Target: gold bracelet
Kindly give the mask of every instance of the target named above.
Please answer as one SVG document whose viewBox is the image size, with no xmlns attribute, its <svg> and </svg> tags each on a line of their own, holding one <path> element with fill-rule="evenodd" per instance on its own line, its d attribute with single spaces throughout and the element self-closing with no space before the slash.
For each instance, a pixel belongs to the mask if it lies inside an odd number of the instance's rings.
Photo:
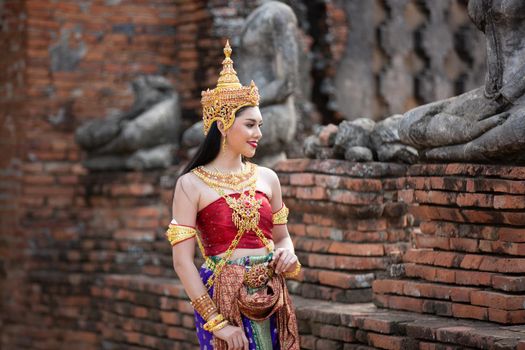
<svg viewBox="0 0 525 350">
<path fill-rule="evenodd" d="M 214 327 L 210 329 L 210 333 L 211 331 L 212 333 L 220 330 L 229 324 L 228 320 L 223 320 L 222 322 L 218 324 Z"/>
<path fill-rule="evenodd" d="M 204 324 L 203 328 L 207 331 L 210 331 L 222 322 L 224 321 L 224 317 L 220 314 L 218 314 Z"/>
<path fill-rule="evenodd" d="M 284 272 L 282 273 L 283 277 L 288 278 L 296 278 L 299 274 L 302 266 L 298 260 L 297 260 L 296 264 L 296 268 L 293 271 L 289 272 Z"/>
<path fill-rule="evenodd" d="M 190 303 L 198 313 L 202 316 L 204 320 L 208 320 L 209 316 L 217 312 L 217 310 L 216 306 L 210 296 L 206 293 L 203 294 L 203 295 L 191 301 Z"/>
</svg>

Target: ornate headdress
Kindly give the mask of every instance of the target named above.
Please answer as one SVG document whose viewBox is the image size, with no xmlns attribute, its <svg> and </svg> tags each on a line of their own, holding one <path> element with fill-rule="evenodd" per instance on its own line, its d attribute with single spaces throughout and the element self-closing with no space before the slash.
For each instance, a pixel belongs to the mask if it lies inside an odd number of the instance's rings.
<svg viewBox="0 0 525 350">
<path fill-rule="evenodd" d="M 225 130 L 229 129 L 233 123 L 235 118 L 235 112 L 239 109 L 245 106 L 258 106 L 259 102 L 259 94 L 257 88 L 252 80 L 249 86 L 242 86 L 233 67 L 233 62 L 230 56 L 232 51 L 228 40 L 224 49 L 225 58 L 222 62 L 223 67 L 216 88 L 212 90 L 208 89 L 202 92 L 201 102 L 203 110 L 203 117 L 204 135 L 208 133 L 211 126 L 214 121 L 220 120 L 224 125 Z"/>
</svg>

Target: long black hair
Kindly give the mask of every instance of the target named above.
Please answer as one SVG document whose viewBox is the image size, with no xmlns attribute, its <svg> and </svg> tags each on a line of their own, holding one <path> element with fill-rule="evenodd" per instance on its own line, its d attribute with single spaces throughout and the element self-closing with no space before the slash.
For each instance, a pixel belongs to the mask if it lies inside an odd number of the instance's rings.
<svg viewBox="0 0 525 350">
<path fill-rule="evenodd" d="M 203 142 L 199 147 L 197 151 L 181 173 L 180 176 L 184 175 L 192 170 L 197 167 L 208 163 L 215 159 L 219 153 L 221 148 L 221 134 L 217 126 L 217 121 L 213 122 L 207 135 Z M 252 106 L 245 106 L 238 109 L 235 113 L 235 117 L 238 117 L 243 111 Z"/>
</svg>

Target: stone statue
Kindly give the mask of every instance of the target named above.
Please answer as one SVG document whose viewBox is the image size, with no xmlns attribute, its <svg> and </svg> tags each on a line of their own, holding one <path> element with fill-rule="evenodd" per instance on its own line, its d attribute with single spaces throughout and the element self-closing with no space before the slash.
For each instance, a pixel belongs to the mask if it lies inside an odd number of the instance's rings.
<svg viewBox="0 0 525 350">
<path fill-rule="evenodd" d="M 402 141 L 423 151 L 421 155 L 428 160 L 439 161 L 489 162 L 508 161 L 525 161 L 523 154 L 525 147 L 525 2 L 521 0 L 470 0 L 468 5 L 469 15 L 478 28 L 484 32 L 487 44 L 487 62 L 488 70 L 484 86 L 455 97 L 424 105 L 406 112 L 401 122 L 399 133 Z"/>
<path fill-rule="evenodd" d="M 181 114 L 178 94 L 174 92 L 171 83 L 163 77 L 153 76 L 143 76 L 138 78 L 132 83 L 135 99 L 130 111 L 103 119 L 93 120 L 83 125 L 76 130 L 76 141 L 89 154 L 83 165 L 89 169 L 96 170 L 139 169 L 166 167 L 173 163 L 174 153 L 178 148 Z"/>
<path fill-rule="evenodd" d="M 299 50 L 298 52 L 297 21 L 295 14 L 288 5 L 275 1 L 267 1 L 253 11 L 246 20 L 241 32 L 238 52 L 237 71 L 241 82 L 245 84 L 252 78 L 260 91 L 260 107 L 263 118 L 262 138 L 259 144 L 256 156 L 260 162 L 270 166 L 280 160 L 285 158 L 284 149 L 287 143 L 292 141 L 296 132 L 297 114 L 295 109 L 293 93 L 297 84 Z"/>
<path fill-rule="evenodd" d="M 306 138 L 303 144 L 305 157 L 315 159 L 344 159 L 353 162 L 368 162 L 375 161 L 414 164 L 418 159 L 418 153 L 416 149 L 401 143 L 398 132 L 400 121 L 403 117 L 402 115 L 393 115 L 377 123 L 368 118 L 360 118 L 350 121 L 345 120 L 337 126 L 330 124 L 326 126 L 314 125 L 314 134 Z"/>
</svg>

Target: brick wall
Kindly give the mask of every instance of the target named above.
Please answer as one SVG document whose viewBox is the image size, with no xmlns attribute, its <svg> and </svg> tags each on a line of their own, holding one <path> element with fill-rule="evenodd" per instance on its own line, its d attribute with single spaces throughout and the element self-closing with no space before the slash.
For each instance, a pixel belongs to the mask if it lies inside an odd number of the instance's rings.
<svg viewBox="0 0 525 350">
<path fill-rule="evenodd" d="M 177 91 L 183 96 L 183 110 L 192 110 L 196 107 L 200 80 L 196 79 L 197 71 L 205 62 L 199 62 L 198 50 L 207 50 L 206 46 L 197 40 L 200 31 L 209 26 L 210 14 L 202 1 L 180 1 L 176 2 L 157 0 L 147 2 L 136 0 L 109 2 L 90 1 L 78 2 L 62 1 L 48 2 L 26 0 L 28 19 L 27 50 L 29 58 L 27 74 L 28 80 L 28 94 L 33 100 L 32 114 L 45 119 L 53 118 L 54 124 L 73 127 L 87 119 L 102 117 L 112 112 L 129 108 L 132 101 L 132 92 L 129 84 L 139 74 L 161 74 L 173 82 Z"/>
<path fill-rule="evenodd" d="M 411 212 L 420 222 L 420 230 L 416 233 L 414 241 L 415 248 L 407 252 L 402 260 L 406 279 L 376 281 L 374 285 L 375 299 L 378 304 L 385 307 L 448 316 L 486 320 L 506 324 L 525 324 L 525 171 L 523 167 L 450 164 L 446 165 L 423 165 L 411 167 L 405 182 L 406 189 L 399 192 L 401 200 L 411 205 Z"/>
<path fill-rule="evenodd" d="M 408 247 L 412 229 L 410 216 L 407 211 L 407 206 L 397 202 L 397 189 L 398 179 L 403 178 L 406 167 L 398 164 L 374 163 L 352 163 L 335 160 L 290 160 L 279 164 L 277 168 L 282 184 L 283 198 L 291 212 L 288 226 L 299 258 L 304 267 L 300 283 L 291 283 L 291 292 L 304 297 L 350 303 L 366 302 L 371 300 L 371 285 L 373 280 L 384 274 L 388 266 L 400 256 Z"/>
<path fill-rule="evenodd" d="M 26 23 L 26 11 L 23 3 L 15 0 L 0 1 L 0 67 L 0 222 L 0 331 L 6 327 L 4 316 L 11 306 L 18 305 L 24 292 L 18 288 L 24 279 L 27 262 L 24 256 L 25 239 L 30 233 L 20 229 L 20 225 L 18 220 L 19 196 L 21 192 L 21 168 L 20 149 L 24 141 L 24 130 L 21 126 L 21 121 L 17 116 L 18 112 L 25 109 L 25 99 L 26 77 L 24 71 L 26 66 L 25 43 L 24 36 L 27 30 Z"/>
<path fill-rule="evenodd" d="M 472 223 L 431 223 L 427 217 L 443 206 L 443 197 L 432 195 L 434 210 L 427 209 L 422 192 L 443 191 L 456 198 L 462 191 L 477 199 L 490 189 L 498 191 L 486 204 L 492 209 L 472 209 L 486 214 L 456 216 L 456 220 L 485 221 L 490 217 L 504 217 L 501 211 L 513 213 L 508 217 L 521 218 L 520 201 L 508 201 L 522 195 L 523 169 L 488 166 L 407 166 L 392 164 L 310 160 L 291 160 L 278 165 L 285 200 L 291 211 L 289 228 L 304 268 L 299 282 L 290 282 L 290 289 L 296 296 L 303 349 L 342 348 L 347 345 L 398 349 L 415 344 L 430 346 L 436 341 L 427 338 L 428 332 L 444 332 L 439 345 L 463 344 L 471 346 L 477 342 L 475 336 L 462 336 L 448 327 L 452 321 L 441 319 L 418 318 L 417 314 L 375 309 L 372 304 L 361 303 L 370 300 L 373 283 L 376 302 L 389 308 L 435 314 L 439 316 L 474 317 L 478 309 L 488 315 L 479 318 L 506 323 L 521 323 L 522 301 L 520 221 L 498 227 L 494 223 L 484 226 Z M 55 181 L 73 171 L 78 171 L 75 186 L 26 185 L 29 193 L 40 193 L 46 203 L 65 195 L 71 196 L 73 205 L 51 206 L 51 214 L 43 209 L 27 210 L 20 221 L 25 232 L 31 232 L 25 263 L 27 277 L 16 288 L 6 309 L 1 345 L 10 348 L 64 349 L 81 343 L 84 349 L 115 349 L 125 347 L 132 349 L 187 349 L 196 347 L 192 312 L 180 282 L 176 280 L 171 264 L 170 247 L 162 235 L 169 216 L 175 169 L 142 173 L 84 173 L 71 167 L 45 164 Z M 471 333 L 490 328 L 494 338 L 483 338 L 485 343 L 508 334 L 491 324 L 461 323 L 453 321 Z M 385 279 L 387 272 L 399 272 L 400 255 L 406 248 L 414 230 L 416 249 L 411 249 L 402 257 L 406 274 L 404 279 Z M 449 249 L 453 238 L 467 239 L 463 248 Z M 500 195 L 505 196 L 505 209 L 490 207 Z M 24 165 L 25 173 L 45 171 L 40 166 Z M 409 328 L 397 327 L 399 320 L 410 321 Z M 420 225 L 419 231 L 413 226 L 412 215 Z M 448 280 L 451 273 L 460 279 Z M 462 209 L 449 203 L 449 208 Z"/>
</svg>

